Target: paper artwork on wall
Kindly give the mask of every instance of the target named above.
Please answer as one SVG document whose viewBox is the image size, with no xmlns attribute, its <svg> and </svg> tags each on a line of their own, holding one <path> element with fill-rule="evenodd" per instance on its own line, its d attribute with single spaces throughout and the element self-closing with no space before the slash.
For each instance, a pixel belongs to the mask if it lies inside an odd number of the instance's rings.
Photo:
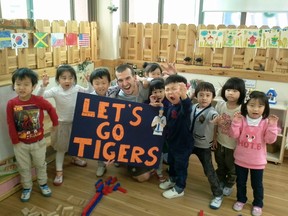
<svg viewBox="0 0 288 216">
<path fill-rule="evenodd" d="M 0 31 L 0 48 L 7 48 L 12 46 L 11 41 L 11 35 L 10 31 Z"/>
<path fill-rule="evenodd" d="M 84 47 L 89 47 L 90 45 L 90 38 L 89 34 L 85 33 L 81 33 L 83 34 L 79 34 L 79 46 Z"/>
<path fill-rule="evenodd" d="M 280 33 L 280 29 L 264 29 L 262 33 L 262 48 L 278 48 L 279 44 Z"/>
<path fill-rule="evenodd" d="M 58 47 L 63 46 L 65 45 L 64 34 L 65 33 L 51 33 L 51 46 L 54 47 Z"/>
<path fill-rule="evenodd" d="M 279 47 L 280 48 L 286 48 L 287 50 L 288 46 L 288 28 L 285 28 L 284 30 L 283 28 L 280 34 Z"/>
<path fill-rule="evenodd" d="M 225 29 L 224 32 L 223 47 L 243 47 L 244 32 L 243 29 Z"/>
<path fill-rule="evenodd" d="M 12 33 L 11 36 L 12 49 L 23 48 L 28 48 L 28 33 Z"/>
<path fill-rule="evenodd" d="M 223 31 L 221 30 L 200 30 L 199 35 L 199 47 L 205 47 L 218 48 L 222 48 L 223 42 Z"/>
<path fill-rule="evenodd" d="M 77 45 L 77 34 L 73 33 L 67 33 L 66 36 L 66 45 L 71 45 L 69 46 Z"/>
<path fill-rule="evenodd" d="M 262 29 L 245 29 L 244 32 L 244 47 L 251 48 L 260 48 L 261 46 Z"/>
<path fill-rule="evenodd" d="M 39 48 L 44 48 L 48 47 L 48 33 L 37 32 L 32 35 L 34 35 L 33 39 L 34 43 L 34 47 Z"/>
</svg>

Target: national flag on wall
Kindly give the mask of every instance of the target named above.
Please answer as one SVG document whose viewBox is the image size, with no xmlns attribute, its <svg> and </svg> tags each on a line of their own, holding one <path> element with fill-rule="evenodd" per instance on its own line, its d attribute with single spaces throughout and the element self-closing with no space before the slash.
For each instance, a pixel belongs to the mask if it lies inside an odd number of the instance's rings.
<svg viewBox="0 0 288 216">
<path fill-rule="evenodd" d="M 12 46 L 11 41 L 11 33 L 8 31 L 0 31 L 0 48 L 5 48 L 10 47 Z"/>
<path fill-rule="evenodd" d="M 12 49 L 23 48 L 28 48 L 28 33 L 12 33 L 11 36 Z"/>
<path fill-rule="evenodd" d="M 67 33 L 66 36 L 66 45 L 77 45 L 77 34 L 73 33 Z"/>
<path fill-rule="evenodd" d="M 65 45 L 64 34 L 65 33 L 51 33 L 51 46 L 54 47 L 64 46 Z"/>
<path fill-rule="evenodd" d="M 33 40 L 34 42 L 34 47 L 39 48 L 44 48 L 48 47 L 48 33 L 37 32 L 35 33 L 34 34 Z"/>
<path fill-rule="evenodd" d="M 89 47 L 90 45 L 90 38 L 89 34 L 85 33 L 81 33 L 83 34 L 79 34 L 79 46 L 84 47 Z"/>
</svg>

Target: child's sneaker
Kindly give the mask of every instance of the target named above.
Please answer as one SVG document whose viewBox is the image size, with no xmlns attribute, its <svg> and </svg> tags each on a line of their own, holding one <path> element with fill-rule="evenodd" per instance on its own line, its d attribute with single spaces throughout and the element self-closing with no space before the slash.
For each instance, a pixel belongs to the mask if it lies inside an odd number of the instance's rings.
<svg viewBox="0 0 288 216">
<path fill-rule="evenodd" d="M 175 186 L 175 182 L 171 182 L 170 178 L 169 177 L 166 181 L 160 184 L 159 185 L 160 188 L 164 190 L 165 190 L 169 189 Z"/>
<path fill-rule="evenodd" d="M 210 204 L 210 208 L 213 209 L 219 209 L 221 205 L 223 200 L 223 196 L 218 196 L 220 197 L 215 197 L 211 200 Z"/>
<path fill-rule="evenodd" d="M 47 184 L 43 184 L 45 185 L 39 185 L 39 186 L 41 190 L 42 195 L 46 197 L 50 197 L 52 193 L 51 189 L 49 188 Z"/>
<path fill-rule="evenodd" d="M 246 203 L 243 203 L 238 201 L 234 203 L 233 208 L 235 211 L 241 211 L 243 208 L 245 204 Z"/>
<path fill-rule="evenodd" d="M 21 198 L 20 198 L 22 202 L 28 202 L 30 198 L 32 190 L 31 188 L 29 189 L 23 189 L 21 196 Z"/>
<path fill-rule="evenodd" d="M 223 190 L 223 195 L 228 196 L 230 196 L 233 190 L 233 187 L 227 187 L 225 186 Z"/>
<path fill-rule="evenodd" d="M 255 206 L 253 206 L 252 211 L 252 216 L 261 216 L 262 214 L 262 208 Z"/>
<path fill-rule="evenodd" d="M 102 177 L 104 174 L 106 170 L 106 167 L 104 166 L 100 166 L 97 168 L 96 175 L 98 177 Z"/>
<path fill-rule="evenodd" d="M 63 172 L 61 171 L 57 171 L 56 174 L 55 178 L 53 182 L 54 185 L 56 186 L 60 186 L 63 182 Z"/>
<path fill-rule="evenodd" d="M 77 166 L 84 167 L 88 166 L 87 165 L 87 162 L 84 160 L 77 157 L 72 157 L 71 163 Z"/>
<path fill-rule="evenodd" d="M 168 199 L 176 198 L 179 197 L 184 196 L 184 191 L 183 191 L 180 193 L 178 193 L 174 187 L 173 188 L 162 193 L 163 197 L 167 198 Z"/>
</svg>

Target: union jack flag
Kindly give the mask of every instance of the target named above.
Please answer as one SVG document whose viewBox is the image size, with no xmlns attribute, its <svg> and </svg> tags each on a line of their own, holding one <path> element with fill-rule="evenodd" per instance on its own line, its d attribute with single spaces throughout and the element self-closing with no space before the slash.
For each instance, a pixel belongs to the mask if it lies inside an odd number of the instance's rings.
<svg viewBox="0 0 288 216">
<path fill-rule="evenodd" d="M 84 34 L 79 34 L 79 46 L 84 47 L 89 47 L 90 45 L 90 39 L 89 34 L 83 33 Z"/>
</svg>

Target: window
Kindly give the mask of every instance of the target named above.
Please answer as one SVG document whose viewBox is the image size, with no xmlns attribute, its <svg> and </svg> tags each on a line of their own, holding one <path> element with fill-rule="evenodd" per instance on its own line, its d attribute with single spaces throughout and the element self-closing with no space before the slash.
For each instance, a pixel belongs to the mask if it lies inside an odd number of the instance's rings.
<svg viewBox="0 0 288 216">
<path fill-rule="evenodd" d="M 2 18 L 5 19 L 26 19 L 28 18 L 27 13 L 27 8 L 26 1 L 20 0 L 2 0 L 0 1 L 1 5 Z"/>
<path fill-rule="evenodd" d="M 260 27 L 263 25 L 267 25 L 271 28 L 274 26 L 279 26 L 282 28 L 283 28 L 288 26 L 288 13 L 275 13 L 271 12 L 259 13 L 252 13 L 248 12 L 247 14 L 246 23 L 247 26 L 254 25 L 258 26 L 256 27 Z"/>
<path fill-rule="evenodd" d="M 146 23 L 157 23 L 158 21 L 158 7 L 159 1 L 153 0 L 147 0 L 143 1 L 137 0 L 130 0 L 129 3 L 129 22 L 139 23 L 138 22 L 145 24 Z"/>
<path fill-rule="evenodd" d="M 179 25 L 180 24 L 198 24 L 199 10 L 199 0 L 181 0 L 173 1 L 175 0 L 171 1 L 165 1 L 164 4 L 164 10 L 163 23 L 173 24 L 172 23 Z"/>
<path fill-rule="evenodd" d="M 71 20 L 70 9 L 70 0 L 51 0 L 47 1 L 39 0 L 33 0 L 34 12 L 34 19 L 46 19 L 50 21 L 50 22 L 54 20 L 62 20 L 66 21 Z"/>
<path fill-rule="evenodd" d="M 206 25 L 210 24 L 214 24 L 216 26 L 220 24 L 223 24 L 227 26 L 230 25 L 240 26 L 241 14 L 240 12 L 205 12 L 204 15 L 204 22 L 202 22 Z"/>
<path fill-rule="evenodd" d="M 79 22 L 82 21 L 88 21 L 88 4 L 87 6 L 88 1 L 78 0 L 74 0 L 74 4 L 75 20 Z"/>
</svg>

